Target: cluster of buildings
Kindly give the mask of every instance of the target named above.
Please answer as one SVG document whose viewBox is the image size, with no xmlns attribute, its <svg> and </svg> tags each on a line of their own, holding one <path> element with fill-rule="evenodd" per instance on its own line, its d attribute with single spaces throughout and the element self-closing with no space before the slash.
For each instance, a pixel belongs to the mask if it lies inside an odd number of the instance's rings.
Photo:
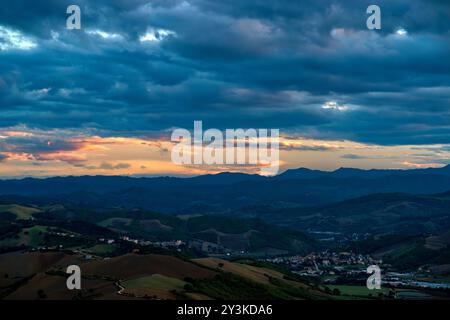
<svg viewBox="0 0 450 320">
<path fill-rule="evenodd" d="M 98 240 L 98 241 L 104 243 L 109 244 L 113 244 L 117 241 L 114 239 L 109 239 L 101 238 L 99 239 Z"/>
<path fill-rule="evenodd" d="M 318 275 L 331 274 L 350 273 L 354 272 L 356 273 L 365 272 L 364 268 L 360 267 L 377 264 L 381 264 L 381 261 L 374 259 L 368 255 L 357 254 L 353 252 L 335 252 L 326 250 L 328 251 L 316 252 L 303 256 L 296 255 L 296 256 L 269 258 L 263 260 L 269 262 L 276 264 L 281 264 L 293 271 L 301 275 Z"/>
<path fill-rule="evenodd" d="M 138 239 L 135 239 L 128 236 L 122 236 L 117 240 L 122 241 L 131 242 L 141 246 L 151 246 L 166 249 L 172 249 L 180 251 L 184 249 L 191 249 L 199 251 L 208 254 L 215 255 L 213 254 L 222 255 L 230 255 L 233 253 L 239 254 L 237 253 L 244 254 L 248 251 L 237 251 L 229 249 L 222 245 L 204 240 L 196 239 L 186 241 L 180 240 L 158 241 L 154 241 Z M 112 244 L 118 241 L 114 239 L 101 238 L 97 240 L 103 243 Z"/>
<path fill-rule="evenodd" d="M 162 248 L 167 249 L 176 249 L 178 250 L 186 246 L 186 242 L 185 242 L 181 240 L 159 241 L 154 241 L 138 239 L 134 239 L 128 236 L 122 236 L 121 235 L 120 240 L 130 242 L 137 244 L 141 246 L 150 246 Z M 114 239 L 103 239 L 105 241 L 108 241 L 108 243 L 114 243 Z M 101 241 L 102 239 L 98 239 Z"/>
<path fill-rule="evenodd" d="M 141 246 L 151 246 L 166 249 L 174 249 L 180 251 L 185 248 L 197 250 L 202 252 L 206 254 L 226 254 L 231 252 L 232 250 L 228 249 L 221 245 L 211 242 L 198 239 L 191 240 L 185 241 L 180 240 L 158 241 L 154 241 L 134 239 L 127 236 L 122 236 L 119 240 L 125 241 L 132 242 Z M 99 239 L 100 242 L 114 243 L 114 239 Z"/>
<path fill-rule="evenodd" d="M 49 232 L 45 232 L 49 235 L 54 235 L 58 236 L 63 237 L 75 238 L 75 235 L 71 233 L 56 231 L 47 231 Z"/>
</svg>

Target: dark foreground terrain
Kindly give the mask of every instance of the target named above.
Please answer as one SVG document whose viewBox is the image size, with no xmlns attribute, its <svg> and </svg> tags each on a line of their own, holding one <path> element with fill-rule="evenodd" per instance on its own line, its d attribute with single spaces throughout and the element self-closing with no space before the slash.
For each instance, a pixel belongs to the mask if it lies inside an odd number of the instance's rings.
<svg viewBox="0 0 450 320">
<path fill-rule="evenodd" d="M 400 183 L 389 185 L 389 193 L 358 194 L 363 191 L 340 195 L 338 201 L 312 205 L 304 202 L 305 197 L 325 196 L 328 191 L 322 179 L 329 179 L 336 188 L 348 181 L 355 183 L 368 182 L 365 192 L 377 186 L 396 177 L 401 181 L 427 179 L 437 182 L 430 190 L 443 189 L 441 183 L 448 177 L 448 168 L 439 169 L 402 171 L 364 171 L 348 169 L 327 173 L 302 169 L 288 172 L 275 178 L 225 174 L 192 178 L 187 180 L 166 178 L 144 179 L 105 177 L 56 178 L 45 180 L 1 181 L 0 212 L 0 299 L 445 299 L 450 298 L 450 192 L 410 193 L 414 186 Z M 168 210 L 161 213 L 151 209 L 154 195 L 147 190 L 152 185 L 169 186 L 172 193 L 182 199 L 173 204 L 167 196 Z M 237 200 L 229 193 L 229 204 L 221 206 L 227 192 L 255 182 L 260 190 L 278 185 L 269 198 L 243 196 Z M 77 264 L 82 270 L 82 290 L 69 291 L 66 286 L 66 267 Z M 211 200 L 183 202 L 187 185 L 190 190 L 212 189 L 221 190 L 216 197 L 211 196 Z M 382 269 L 382 289 L 370 290 L 366 288 L 367 268 L 376 264 Z M 128 191 L 119 192 L 120 187 L 106 183 L 112 179 L 120 179 Z M 70 185 L 70 193 L 57 192 L 62 185 Z M 25 185 L 35 191 L 17 191 Z M 138 194 L 142 199 L 143 206 L 136 205 Z M 303 189 L 307 184 L 312 192 L 305 194 Z M 88 194 L 93 186 L 101 191 Z M 289 202 L 280 188 L 290 194 Z"/>
</svg>

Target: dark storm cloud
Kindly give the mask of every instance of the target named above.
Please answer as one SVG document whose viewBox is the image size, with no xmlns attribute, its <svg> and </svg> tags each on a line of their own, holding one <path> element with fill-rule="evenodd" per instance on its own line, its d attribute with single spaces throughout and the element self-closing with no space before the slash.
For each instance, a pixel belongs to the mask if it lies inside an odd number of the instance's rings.
<svg viewBox="0 0 450 320">
<path fill-rule="evenodd" d="M 71 153 L 81 150 L 87 143 L 81 139 L 75 140 L 71 139 L 68 135 L 64 136 L 61 132 L 54 132 L 41 135 L 33 135 L 22 136 L 18 135 L 2 136 L 0 140 L 0 152 L 26 156 L 30 160 L 46 161 L 51 160 L 58 160 L 77 165 L 83 163 L 85 159 L 76 155 L 76 153 Z M 5 155 L 0 161 L 6 159 Z"/>
<path fill-rule="evenodd" d="M 344 154 L 346 155 L 342 155 L 341 158 L 346 159 L 354 160 L 363 159 L 368 159 L 368 157 L 360 155 L 354 154 Z"/>
<path fill-rule="evenodd" d="M 82 164 L 78 166 L 82 166 L 90 170 L 94 170 L 98 169 L 105 170 L 113 170 L 126 169 L 131 167 L 131 165 L 126 163 L 119 163 L 114 165 L 110 163 L 106 162 L 104 162 L 99 165 L 100 166 L 86 166 Z"/>
<path fill-rule="evenodd" d="M 57 151 L 71 151 L 76 150 L 80 148 L 81 144 L 80 142 L 73 142 L 60 138 L 53 139 L 51 140 L 47 137 L 36 137 L 9 137 L 5 139 L 0 140 L 0 151 L 5 152 L 23 153 L 32 154 L 45 153 L 49 153 Z"/>
<path fill-rule="evenodd" d="M 22 125 L 34 128 L 63 128 L 100 129 L 104 135 L 122 133 L 139 135 L 149 130 L 164 130 L 178 126 L 192 128 L 193 120 L 203 120 L 205 127 L 232 128 L 241 127 L 278 128 L 287 133 L 316 138 L 343 139 L 384 144 L 450 143 L 450 3 L 446 1 L 405 0 L 376 2 L 382 9 L 382 31 L 366 30 L 366 8 L 372 1 L 279 0 L 275 1 L 261 0 L 237 1 L 226 0 L 156 1 L 126 0 L 105 1 L 30 1 L 16 0 L 2 7 L 0 14 L 0 26 L 18 31 L 37 46 L 30 50 L 0 49 L 0 128 Z M 78 4 L 82 11 L 82 30 L 65 30 L 66 9 L 69 4 Z M 407 34 L 396 34 L 399 28 L 406 30 Z M 145 34 L 150 41 L 140 41 Z"/>
<path fill-rule="evenodd" d="M 280 148 L 282 150 L 290 151 L 294 150 L 301 151 L 322 151 L 320 152 L 329 151 L 333 151 L 337 149 L 335 147 L 321 146 L 301 146 L 285 145 L 281 145 Z"/>
</svg>

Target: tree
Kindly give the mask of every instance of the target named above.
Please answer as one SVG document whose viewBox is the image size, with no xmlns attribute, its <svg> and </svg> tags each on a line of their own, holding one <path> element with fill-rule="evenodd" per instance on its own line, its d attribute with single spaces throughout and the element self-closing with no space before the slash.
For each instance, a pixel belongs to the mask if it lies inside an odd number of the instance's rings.
<svg viewBox="0 0 450 320">
<path fill-rule="evenodd" d="M 194 290 L 194 286 L 193 285 L 188 283 L 189 284 L 185 284 L 184 289 L 184 290 L 188 291 L 192 291 Z"/>
<path fill-rule="evenodd" d="M 339 289 L 338 288 L 334 288 L 332 293 L 334 294 L 332 295 L 340 295 L 341 293 Z"/>
<path fill-rule="evenodd" d="M 395 298 L 396 297 L 396 293 L 395 290 L 391 289 L 389 291 L 389 297 L 391 298 Z"/>
<path fill-rule="evenodd" d="M 37 292 L 38 297 L 41 299 L 45 299 L 47 297 L 44 291 L 45 290 L 39 289 Z"/>
</svg>

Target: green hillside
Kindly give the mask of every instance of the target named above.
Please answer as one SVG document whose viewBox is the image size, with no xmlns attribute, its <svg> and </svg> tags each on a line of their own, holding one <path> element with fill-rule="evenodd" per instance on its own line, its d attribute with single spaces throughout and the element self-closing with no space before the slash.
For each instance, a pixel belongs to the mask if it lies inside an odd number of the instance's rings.
<svg viewBox="0 0 450 320">
<path fill-rule="evenodd" d="M 4 214 L 12 214 L 17 218 L 15 219 L 27 220 L 32 219 L 33 215 L 41 211 L 41 210 L 36 208 L 23 206 L 15 204 L 0 204 L 0 216 Z"/>
</svg>

